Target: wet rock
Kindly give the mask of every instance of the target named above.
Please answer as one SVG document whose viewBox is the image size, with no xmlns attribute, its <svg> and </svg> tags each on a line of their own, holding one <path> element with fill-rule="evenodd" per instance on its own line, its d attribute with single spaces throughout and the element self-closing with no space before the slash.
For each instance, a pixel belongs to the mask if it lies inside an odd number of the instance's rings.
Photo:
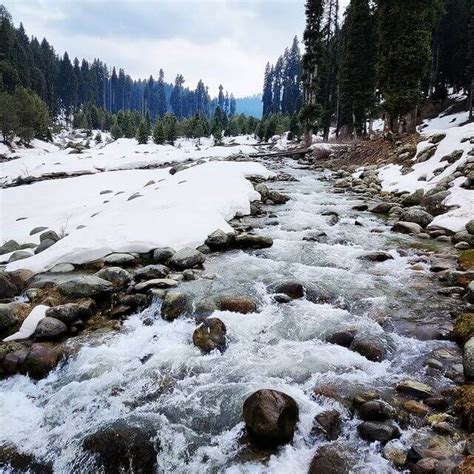
<svg viewBox="0 0 474 474">
<path fill-rule="evenodd" d="M 432 425 L 432 427 L 433 431 L 441 435 L 454 436 L 458 434 L 455 428 L 450 423 L 446 422 L 437 422 Z"/>
<path fill-rule="evenodd" d="M 285 294 L 290 298 L 294 300 L 295 299 L 303 298 L 305 294 L 305 290 L 303 284 L 297 281 L 287 281 L 276 284 L 272 289 L 273 293 L 280 294 Z"/>
<path fill-rule="evenodd" d="M 450 192 L 448 191 L 440 191 L 435 193 L 425 195 L 422 204 L 428 213 L 432 215 L 432 216 L 436 216 L 441 214 L 447 211 L 447 207 L 442 202 L 449 196 Z"/>
<path fill-rule="evenodd" d="M 134 286 L 134 290 L 138 292 L 145 292 L 152 288 L 159 289 L 175 288 L 179 284 L 176 280 L 168 278 L 169 279 L 154 279 L 142 282 Z"/>
<path fill-rule="evenodd" d="M 331 441 L 336 440 L 339 436 L 341 432 L 342 428 L 341 423 L 341 417 L 340 413 L 336 410 L 326 410 L 316 415 L 314 420 L 313 425 L 312 433 L 315 434 L 319 432 L 322 432 L 326 438 Z"/>
<path fill-rule="evenodd" d="M 411 380 L 406 380 L 401 382 L 396 386 L 396 390 L 401 393 L 416 397 L 421 399 L 426 398 L 432 395 L 432 389 L 429 385 L 419 382 Z"/>
<path fill-rule="evenodd" d="M 33 272 L 27 269 L 19 269 L 12 272 L 8 272 L 8 276 L 10 280 L 17 288 L 18 292 L 22 292 L 32 280 L 34 276 Z M 1 285 L 1 275 L 0 277 L 0 287 Z M 0 292 L 1 294 L 1 289 Z"/>
<path fill-rule="evenodd" d="M 157 279 L 162 278 L 166 278 L 170 272 L 169 268 L 167 266 L 160 264 L 155 265 L 148 265 L 139 269 L 135 271 L 134 275 L 134 279 L 137 281 Z"/>
<path fill-rule="evenodd" d="M 259 184 L 255 185 L 255 190 L 261 195 L 261 199 L 264 203 L 268 198 L 269 200 L 270 192 L 267 186 L 263 183 L 257 183 Z"/>
<path fill-rule="evenodd" d="M 354 464 L 354 458 L 353 453 L 341 445 L 337 444 L 330 444 L 319 448 L 312 460 L 309 467 L 308 474 L 349 474 Z"/>
<path fill-rule="evenodd" d="M 289 199 L 289 197 L 280 193 L 276 191 L 270 191 L 269 194 L 267 201 L 270 200 L 273 204 L 277 205 L 281 205 L 286 203 Z"/>
<path fill-rule="evenodd" d="M 250 437 L 255 443 L 272 447 L 287 443 L 293 439 L 295 427 L 298 420 L 299 414 L 298 406 L 292 398 L 283 392 L 267 389 L 262 389 L 249 396 L 245 401 L 243 407 L 243 416 L 247 431 Z"/>
<path fill-rule="evenodd" d="M 61 239 L 60 238 L 56 232 L 52 230 L 47 230 L 49 231 L 44 232 L 41 234 L 40 235 L 40 242 L 42 242 L 46 240 L 51 240 L 55 242 L 57 242 Z"/>
<path fill-rule="evenodd" d="M 455 410 L 459 417 L 461 421 L 463 427 L 470 432 L 474 432 L 474 384 L 465 384 L 456 391 L 455 395 L 456 397 L 454 405 Z"/>
<path fill-rule="evenodd" d="M 155 262 L 163 264 L 167 263 L 175 253 L 175 250 L 169 247 L 164 247 L 166 248 L 159 248 L 154 250 L 153 253 L 153 258 Z"/>
<path fill-rule="evenodd" d="M 381 400 L 372 400 L 364 403 L 359 407 L 359 415 L 362 420 L 367 421 L 385 421 L 394 418 L 396 413 L 395 409 L 387 403 Z"/>
<path fill-rule="evenodd" d="M 367 441 L 371 442 L 378 441 L 383 442 L 387 442 L 393 439 L 400 437 L 401 434 L 397 426 L 390 422 L 363 421 L 357 428 L 359 434 L 361 438 Z"/>
<path fill-rule="evenodd" d="M 387 252 L 381 251 L 377 251 L 373 252 L 369 252 L 357 258 L 363 260 L 374 262 L 383 262 L 387 260 L 393 260 L 393 256 Z"/>
<path fill-rule="evenodd" d="M 205 242 L 205 244 L 211 249 L 219 250 L 226 248 L 229 242 L 229 236 L 223 231 L 219 229 L 209 235 Z"/>
<path fill-rule="evenodd" d="M 383 456 L 394 464 L 396 467 L 401 468 L 406 464 L 407 457 L 406 452 L 402 449 L 395 447 L 397 446 L 386 445 L 383 450 Z"/>
<path fill-rule="evenodd" d="M 448 400 L 446 398 L 442 397 L 428 397 L 423 400 L 424 405 L 437 410 L 444 410 L 448 408 L 449 404 Z"/>
<path fill-rule="evenodd" d="M 157 467 L 157 457 L 159 448 L 152 442 L 153 434 L 150 430 L 140 427 L 136 427 L 132 425 L 124 420 L 119 420 L 106 427 L 102 428 L 97 432 L 89 435 L 83 440 L 82 448 L 94 456 L 98 469 L 105 474 L 115 474 L 120 472 L 147 473 L 155 472 Z"/>
<path fill-rule="evenodd" d="M 256 312 L 257 308 L 257 304 L 255 300 L 249 297 L 241 296 L 222 296 L 217 298 L 217 302 L 218 308 L 222 311 L 227 311 L 245 314 Z"/>
<path fill-rule="evenodd" d="M 170 265 L 177 269 L 182 270 L 195 267 L 200 266 L 204 263 L 205 259 L 205 255 L 199 251 L 191 248 L 184 248 L 175 253 L 170 259 Z"/>
<path fill-rule="evenodd" d="M 378 362 L 382 361 L 385 357 L 386 353 L 385 349 L 382 344 L 372 339 L 366 338 L 355 338 L 350 347 L 351 350 L 358 353 L 363 356 L 369 360 L 374 362 Z"/>
<path fill-rule="evenodd" d="M 92 315 L 94 304 L 91 299 L 91 301 L 87 303 L 69 303 L 62 305 L 55 306 L 46 310 L 46 317 L 53 318 L 60 321 L 69 326 L 81 320 L 85 320 L 89 319 Z"/>
<path fill-rule="evenodd" d="M 466 250 L 470 248 L 470 246 L 468 242 L 464 242 L 462 241 L 458 243 L 453 246 L 458 250 Z"/>
<path fill-rule="evenodd" d="M 468 285 L 468 287 L 466 293 L 466 300 L 470 303 L 474 303 L 474 281 Z"/>
<path fill-rule="evenodd" d="M 368 205 L 366 204 L 360 204 L 352 207 L 353 210 L 360 211 L 367 211 L 368 209 Z"/>
<path fill-rule="evenodd" d="M 112 253 L 104 258 L 104 263 L 108 265 L 115 265 L 119 266 L 124 265 L 124 266 L 129 265 L 135 262 L 137 258 L 130 254 L 126 253 Z"/>
<path fill-rule="evenodd" d="M 39 245 L 35 248 L 34 253 L 37 254 L 41 253 L 42 252 L 52 246 L 57 242 L 51 239 L 44 239 L 46 240 L 42 240 Z"/>
<path fill-rule="evenodd" d="M 15 303 L 10 303 L 8 304 L 0 304 L 0 333 L 9 329 L 16 325 L 19 321 L 18 312 L 17 314 L 18 309 L 18 305 Z"/>
<path fill-rule="evenodd" d="M 33 254 L 30 252 L 22 250 L 17 250 L 19 251 L 16 251 L 12 254 L 11 255 L 8 261 L 8 263 L 12 263 L 13 262 L 31 257 Z"/>
<path fill-rule="evenodd" d="M 193 334 L 193 341 L 194 345 L 201 349 L 204 353 L 208 353 L 216 349 L 222 352 L 224 351 L 226 344 L 226 326 L 219 318 L 206 318 L 198 328 L 196 328 Z"/>
<path fill-rule="evenodd" d="M 290 297 L 284 294 L 274 294 L 273 296 L 272 294 L 272 299 L 277 303 L 283 304 L 287 304 L 291 302 L 292 300 Z"/>
<path fill-rule="evenodd" d="M 25 472 L 37 474 L 52 474 L 53 470 L 52 466 L 46 463 L 43 463 L 30 454 L 19 451 L 15 446 L 9 445 L 0 446 L 0 470 L 4 472 L 21 473 Z"/>
<path fill-rule="evenodd" d="M 338 345 L 344 347 L 349 348 L 352 343 L 354 339 L 355 335 L 354 331 L 345 330 L 343 331 L 339 331 L 327 337 L 326 340 L 329 343 Z"/>
<path fill-rule="evenodd" d="M 464 344 L 463 351 L 463 363 L 464 373 L 465 379 L 469 381 L 474 380 L 474 336 L 471 336 L 469 340 Z"/>
<path fill-rule="evenodd" d="M 52 340 L 57 338 L 63 335 L 67 332 L 67 328 L 66 324 L 59 320 L 51 317 L 45 317 L 40 320 L 32 337 L 39 340 Z"/>
<path fill-rule="evenodd" d="M 12 282 L 9 274 L 4 272 L 0 272 L 0 299 L 6 299 L 13 298 L 18 292 L 18 290 L 14 283 Z"/>
<path fill-rule="evenodd" d="M 163 301 L 161 308 L 161 314 L 162 318 L 168 321 L 172 321 L 180 316 L 185 313 L 189 311 L 189 300 L 188 296 L 183 293 L 175 291 L 168 291 Z"/>
<path fill-rule="evenodd" d="M 312 231 L 310 232 L 309 232 L 304 236 L 302 240 L 304 241 L 313 242 L 323 242 L 327 241 L 327 235 L 325 232 L 321 231 Z"/>
<path fill-rule="evenodd" d="M 474 219 L 471 219 L 465 226 L 465 227 L 467 231 L 470 235 L 474 235 Z"/>
<path fill-rule="evenodd" d="M 455 319 L 453 333 L 454 338 L 459 344 L 463 345 L 470 337 L 474 335 L 474 313 L 463 313 Z"/>
<path fill-rule="evenodd" d="M 413 222 L 406 222 L 400 221 L 396 223 L 392 226 L 392 231 L 407 234 L 419 235 L 422 231 L 422 227 L 418 224 Z"/>
<path fill-rule="evenodd" d="M 243 233 L 236 236 L 235 241 L 235 245 L 240 248 L 245 249 L 258 249 L 271 247 L 273 244 L 273 239 L 267 236 L 245 233 Z"/>
<path fill-rule="evenodd" d="M 381 202 L 377 204 L 371 209 L 370 208 L 370 212 L 375 213 L 384 214 L 388 214 L 392 207 L 399 205 L 396 203 L 385 202 Z"/>
<path fill-rule="evenodd" d="M 404 210 L 402 216 L 402 221 L 415 223 L 419 225 L 424 228 L 426 227 L 433 221 L 434 217 L 423 209 L 422 207 L 418 206 L 414 206 Z"/>
<path fill-rule="evenodd" d="M 17 241 L 13 240 L 9 240 L 1 246 L 0 247 L 0 255 L 8 253 L 14 252 L 21 249 L 21 247 Z"/>
<path fill-rule="evenodd" d="M 429 408 L 424 404 L 419 402 L 415 400 L 409 400 L 405 402 L 404 402 L 403 406 L 405 410 L 414 415 L 423 417 L 427 415 L 429 412 Z"/>
<path fill-rule="evenodd" d="M 70 297 L 77 298 L 93 296 L 113 291 L 114 287 L 113 284 L 108 281 L 93 275 L 84 275 L 82 276 L 74 277 L 59 284 L 58 288 L 63 295 Z"/>
<path fill-rule="evenodd" d="M 401 202 L 402 206 L 407 207 L 416 206 L 420 205 L 423 199 L 424 195 L 424 191 L 423 189 L 419 189 L 414 192 L 404 197 Z"/>
<path fill-rule="evenodd" d="M 108 281 L 117 286 L 125 286 L 132 278 L 131 274 L 127 271 L 119 267 L 106 267 L 95 273 L 95 276 L 107 281 Z"/>
</svg>

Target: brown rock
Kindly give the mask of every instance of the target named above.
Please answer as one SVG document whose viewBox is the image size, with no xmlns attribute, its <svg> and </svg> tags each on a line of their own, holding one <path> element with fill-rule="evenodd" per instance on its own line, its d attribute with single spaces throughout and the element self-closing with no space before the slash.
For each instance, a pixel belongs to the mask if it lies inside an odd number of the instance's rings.
<svg viewBox="0 0 474 474">
<path fill-rule="evenodd" d="M 196 328 L 193 334 L 193 341 L 194 345 L 200 348 L 205 354 L 217 349 L 222 352 L 225 348 L 226 342 L 226 327 L 220 319 L 216 318 L 208 318 L 197 328 Z"/>
</svg>

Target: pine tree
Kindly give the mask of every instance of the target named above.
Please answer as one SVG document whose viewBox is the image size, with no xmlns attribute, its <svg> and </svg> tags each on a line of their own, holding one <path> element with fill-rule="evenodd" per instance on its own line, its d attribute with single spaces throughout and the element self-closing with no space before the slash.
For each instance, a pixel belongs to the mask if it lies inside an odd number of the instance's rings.
<svg viewBox="0 0 474 474">
<path fill-rule="evenodd" d="M 178 118 L 183 118 L 183 89 L 184 79 L 182 75 L 178 74 L 176 77 L 174 86 L 173 91 L 170 98 L 170 103 L 173 110 L 173 114 Z"/>
<path fill-rule="evenodd" d="M 312 143 L 312 135 L 317 130 L 318 124 L 317 122 L 321 114 L 321 108 L 318 102 L 318 94 L 321 87 L 320 68 L 320 64 L 323 48 L 323 35 L 322 24 L 324 9 L 324 0 L 307 0 L 306 7 L 306 28 L 304 34 L 305 53 L 303 57 L 302 78 L 304 89 L 304 104 L 300 113 L 300 120 L 304 126 L 305 138 L 305 145 L 308 146 Z"/>
<path fill-rule="evenodd" d="M 177 121 L 176 117 L 172 114 L 171 113 L 167 113 L 164 118 L 164 129 L 166 141 L 167 141 L 172 145 L 174 145 L 174 143 L 177 138 Z"/>
<path fill-rule="evenodd" d="M 154 127 L 153 132 L 153 139 L 154 143 L 160 145 L 164 144 L 165 140 L 165 135 L 163 125 L 161 120 L 157 120 Z"/>
<path fill-rule="evenodd" d="M 291 138 L 290 139 L 299 141 L 300 133 L 300 125 L 297 114 L 295 112 L 291 117 L 290 125 L 289 130 L 291 134 Z"/>
<path fill-rule="evenodd" d="M 111 135 L 114 140 L 116 140 L 123 137 L 123 131 L 121 127 L 116 123 L 112 126 L 111 131 Z"/>
<path fill-rule="evenodd" d="M 273 93 L 273 69 L 268 62 L 265 69 L 263 91 L 262 98 L 263 106 L 263 110 L 262 114 L 263 118 L 267 117 L 271 113 L 272 109 Z"/>
<path fill-rule="evenodd" d="M 272 113 L 276 114 L 281 111 L 281 100 L 282 86 L 283 64 L 283 58 L 279 57 L 275 65 L 273 73 L 273 85 L 272 98 L 273 96 L 272 105 Z"/>
<path fill-rule="evenodd" d="M 237 105 L 236 104 L 236 100 L 233 94 L 231 92 L 230 99 L 230 116 L 234 116 L 236 112 Z"/>
<path fill-rule="evenodd" d="M 136 138 L 138 142 L 138 144 L 147 144 L 148 142 L 148 127 L 146 121 L 147 120 L 142 119 L 139 125 L 137 132 Z"/>
<path fill-rule="evenodd" d="M 341 104 L 340 125 L 349 127 L 355 136 L 360 136 L 365 130 L 365 125 L 369 112 L 375 101 L 375 64 L 376 60 L 375 37 L 375 20 L 369 4 L 369 0 L 352 0 L 347 10 L 343 33 L 343 47 L 340 72 Z"/>
<path fill-rule="evenodd" d="M 222 142 L 222 128 L 218 120 L 215 116 L 212 121 L 211 132 L 212 135 L 214 140 L 214 145 L 220 145 Z"/>
<path fill-rule="evenodd" d="M 435 19 L 435 13 L 440 10 L 438 0 L 413 0 L 408 3 L 403 0 L 393 0 L 389 2 L 378 0 L 379 35 L 378 75 L 378 85 L 384 102 L 385 116 L 385 130 L 392 132 L 414 132 L 416 128 L 417 107 L 422 97 L 422 81 L 429 69 L 431 58 L 431 34 Z"/>
<path fill-rule="evenodd" d="M 6 93 L 0 93 L 0 131 L 2 134 L 4 143 L 9 144 L 13 141 L 16 131 L 18 127 L 18 119 L 15 100 L 14 101 L 14 97 Z"/>
</svg>

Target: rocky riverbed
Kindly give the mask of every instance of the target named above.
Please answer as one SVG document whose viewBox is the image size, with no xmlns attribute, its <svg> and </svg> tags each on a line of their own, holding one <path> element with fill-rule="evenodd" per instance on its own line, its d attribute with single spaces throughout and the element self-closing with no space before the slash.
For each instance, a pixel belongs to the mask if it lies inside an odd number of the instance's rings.
<svg viewBox="0 0 474 474">
<path fill-rule="evenodd" d="M 86 472 L 130 470 L 134 472 L 325 472 L 472 472 L 473 397 L 472 312 L 473 239 L 467 230 L 456 237 L 438 229 L 426 230 L 430 213 L 420 196 L 382 194 L 373 172 L 355 178 L 348 173 L 332 174 L 318 164 L 281 158 L 263 163 L 278 176 L 268 182 L 252 181 L 262 200 L 252 205 L 252 215 L 233 218 L 234 234 L 216 230 L 199 249 L 157 249 L 146 254 L 112 254 L 96 262 L 73 266 L 65 264 L 37 276 L 23 270 L 1 275 L 4 304 L 0 308 L 2 338 L 16 334 L 33 307 L 42 319 L 25 341 L 13 340 L 0 343 L 1 401 L 0 466 L 22 472 Z"/>
</svg>

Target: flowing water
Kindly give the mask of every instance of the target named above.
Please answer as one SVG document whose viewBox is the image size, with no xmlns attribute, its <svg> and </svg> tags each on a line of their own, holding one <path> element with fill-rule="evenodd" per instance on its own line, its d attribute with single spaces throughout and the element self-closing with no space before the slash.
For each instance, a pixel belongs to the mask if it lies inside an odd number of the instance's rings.
<svg viewBox="0 0 474 474">
<path fill-rule="evenodd" d="M 396 251 L 416 244 L 411 237 L 392 234 L 386 223 L 372 214 L 352 211 L 352 206 L 359 202 L 355 196 L 335 194 L 318 173 L 297 168 L 294 162 L 282 161 L 277 168 L 296 177 L 296 181 L 275 182 L 269 186 L 290 195 L 291 199 L 286 205 L 268 208 L 269 212 L 276 212 L 277 218 L 251 219 L 261 232 L 274 238 L 273 248 L 249 252 L 235 251 L 209 256 L 205 273 L 215 277 L 181 284 L 179 289 L 201 298 L 218 294 L 252 295 L 260 301 L 259 313 L 246 315 L 224 312 L 214 313 L 227 325 L 228 345 L 226 352 L 203 355 L 191 342 L 196 323 L 191 318 L 181 318 L 169 324 L 159 317 L 159 301 L 143 312 L 129 317 L 120 332 L 102 336 L 87 336 L 77 354 L 43 380 L 36 382 L 19 375 L 0 382 L 0 443 L 11 443 L 53 464 L 55 472 L 95 472 L 80 448 L 82 439 L 105 424 L 118 419 L 151 426 L 160 444 L 157 471 L 183 473 L 223 472 L 236 473 L 305 473 L 315 451 L 324 441 L 311 435 L 314 416 L 325 409 L 335 407 L 342 412 L 344 423 L 342 438 L 358 449 L 358 462 L 354 472 L 393 472 L 377 447 L 360 440 L 355 429 L 357 422 L 344 407 L 329 399 L 312 397 L 313 387 L 329 383 L 341 388 L 390 391 L 398 381 L 407 377 L 427 381 L 435 387 L 448 386 L 450 381 L 441 377 L 433 378 L 422 363 L 435 349 L 457 350 L 452 342 L 430 338 L 430 330 L 448 320 L 452 300 L 438 295 L 430 280 L 427 264 L 421 261 L 419 271 L 412 271 L 410 263 L 417 256 L 414 250 Z M 274 388 L 290 394 L 299 404 L 300 418 L 293 443 L 283 447 L 265 460 L 249 458 L 239 440 L 244 426 L 241 417 L 243 402 L 248 395 L 261 388 Z M 372 362 L 348 349 L 324 342 L 327 335 L 343 328 L 355 329 L 387 345 L 388 357 L 380 363 Z M 332 294 L 333 304 L 316 304 L 305 298 L 285 305 L 273 302 L 266 289 L 271 283 L 293 279 Z M 395 259 L 382 263 L 363 262 L 356 257 L 373 250 L 388 250 Z M 327 232 L 327 243 L 303 242 L 304 235 L 314 230 Z M 415 430 L 407 429 L 396 443 L 409 444 Z M 412 329 L 426 327 L 425 337 L 412 338 Z M 334 225 L 324 211 L 336 211 L 340 220 Z M 153 325 L 143 324 L 152 317 Z"/>
</svg>

